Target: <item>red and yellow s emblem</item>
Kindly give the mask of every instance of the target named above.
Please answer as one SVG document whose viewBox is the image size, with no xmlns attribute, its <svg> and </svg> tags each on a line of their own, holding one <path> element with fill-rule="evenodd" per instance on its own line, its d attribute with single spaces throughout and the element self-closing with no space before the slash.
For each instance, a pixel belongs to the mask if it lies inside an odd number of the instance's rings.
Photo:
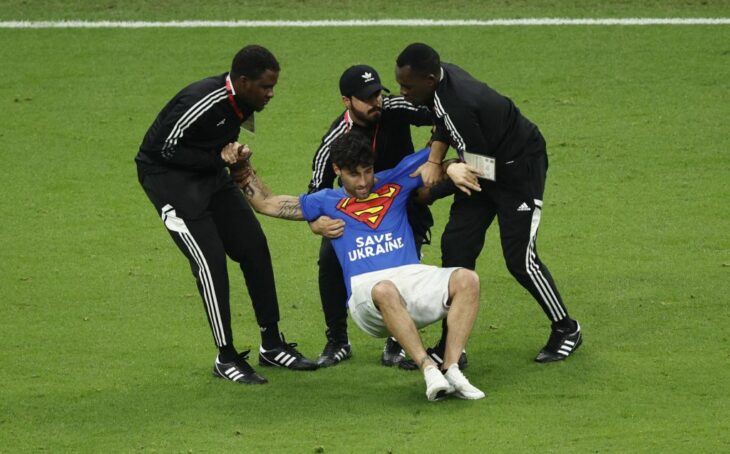
<svg viewBox="0 0 730 454">
<path fill-rule="evenodd" d="M 401 187 L 396 184 L 386 184 L 374 192 L 364 199 L 348 198 L 344 198 L 339 201 L 336 208 L 354 219 L 363 223 L 374 229 L 378 227 L 387 213 L 395 197 L 400 191 Z"/>
</svg>

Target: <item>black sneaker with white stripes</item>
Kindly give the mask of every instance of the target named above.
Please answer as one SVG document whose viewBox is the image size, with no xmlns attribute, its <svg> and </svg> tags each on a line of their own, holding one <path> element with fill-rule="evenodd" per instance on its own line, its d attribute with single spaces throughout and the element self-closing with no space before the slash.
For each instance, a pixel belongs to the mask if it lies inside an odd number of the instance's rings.
<svg viewBox="0 0 730 454">
<path fill-rule="evenodd" d="M 553 329 L 545 347 L 539 353 L 535 359 L 536 362 L 545 363 L 559 361 L 563 360 L 575 352 L 582 343 L 582 332 L 579 324 L 576 320 L 574 330 L 568 330 L 557 328 Z"/>
<path fill-rule="evenodd" d="M 328 339 L 328 341 L 323 350 L 323 351 L 316 361 L 317 365 L 320 367 L 329 367 L 338 364 L 342 361 L 349 359 L 352 355 L 351 344 L 339 342 L 333 339 Z"/>
<path fill-rule="evenodd" d="M 437 344 L 434 348 L 427 348 L 427 353 L 432 360 L 436 363 L 439 368 L 443 367 L 444 347 Z M 418 367 L 413 359 L 408 359 L 401 362 L 399 365 L 400 369 L 411 370 L 419 369 Z M 465 370 L 468 366 L 468 360 L 466 352 L 463 350 L 458 361 L 459 370 Z"/>
<path fill-rule="evenodd" d="M 444 347 L 437 345 L 435 347 L 426 349 L 426 352 L 440 369 L 444 364 Z M 401 369 L 410 370 L 418 369 L 416 362 L 411 359 L 409 359 L 402 362 L 398 365 Z M 466 356 L 466 351 L 462 351 L 459 357 L 459 370 L 465 370 L 469 364 L 469 361 Z"/>
<path fill-rule="evenodd" d="M 445 353 L 445 347 L 439 344 L 432 348 L 427 348 L 427 353 L 430 357 L 439 367 L 443 366 Z M 465 370 L 468 366 L 468 360 L 466 352 L 462 351 L 458 361 L 458 366 L 460 370 Z"/>
<path fill-rule="evenodd" d="M 220 378 L 243 384 L 262 384 L 267 383 L 267 379 L 260 375 L 249 365 L 247 361 L 250 349 L 237 355 L 236 359 L 230 362 L 221 363 L 217 356 L 213 368 L 213 375 Z"/>
<path fill-rule="evenodd" d="M 287 343 L 282 332 L 281 336 L 282 346 L 266 351 L 261 345 L 259 355 L 259 365 L 267 367 L 284 367 L 293 370 L 315 370 L 319 367 L 318 364 L 304 357 L 296 348 L 297 343 Z"/>
<path fill-rule="evenodd" d="M 406 353 L 400 344 L 392 337 L 388 337 L 386 340 L 381 357 L 381 363 L 383 366 L 390 367 L 397 366 L 406 360 Z"/>
</svg>

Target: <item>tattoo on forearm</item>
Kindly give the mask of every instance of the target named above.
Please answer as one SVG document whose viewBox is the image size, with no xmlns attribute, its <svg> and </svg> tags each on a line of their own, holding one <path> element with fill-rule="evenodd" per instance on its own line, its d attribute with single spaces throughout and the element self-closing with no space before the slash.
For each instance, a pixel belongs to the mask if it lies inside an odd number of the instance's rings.
<svg viewBox="0 0 730 454">
<path fill-rule="evenodd" d="M 255 194 L 255 189 L 249 184 L 242 188 L 243 192 L 245 196 L 248 200 L 252 200 L 254 198 Z"/>
<path fill-rule="evenodd" d="M 301 218 L 301 209 L 299 201 L 280 201 L 279 206 L 278 212 L 276 217 L 283 218 L 281 219 L 297 220 Z"/>
<path fill-rule="evenodd" d="M 247 183 L 242 189 L 247 199 L 251 200 L 255 197 L 257 192 L 261 193 L 261 195 L 264 199 L 268 197 L 270 193 L 268 189 L 257 177 L 255 173 L 250 176 L 250 177 Z"/>
</svg>

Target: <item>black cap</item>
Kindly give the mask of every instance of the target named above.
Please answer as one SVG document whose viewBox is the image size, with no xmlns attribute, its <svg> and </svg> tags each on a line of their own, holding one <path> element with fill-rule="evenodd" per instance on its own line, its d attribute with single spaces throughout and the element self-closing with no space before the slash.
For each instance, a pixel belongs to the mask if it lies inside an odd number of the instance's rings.
<svg viewBox="0 0 730 454">
<path fill-rule="evenodd" d="M 353 96 L 361 100 L 366 100 L 376 92 L 382 90 L 389 93 L 388 89 L 384 88 L 381 84 L 379 76 L 376 70 L 370 66 L 366 65 L 354 65 L 345 70 L 340 79 L 339 83 L 341 95 L 349 97 Z"/>
</svg>

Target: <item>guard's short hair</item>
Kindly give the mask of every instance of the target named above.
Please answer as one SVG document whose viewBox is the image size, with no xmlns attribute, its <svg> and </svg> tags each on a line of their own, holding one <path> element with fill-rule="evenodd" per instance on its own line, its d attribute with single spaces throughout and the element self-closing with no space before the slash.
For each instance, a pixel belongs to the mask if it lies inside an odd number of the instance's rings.
<svg viewBox="0 0 730 454">
<path fill-rule="evenodd" d="M 356 132 L 351 132 L 341 136 L 332 142 L 330 146 L 330 151 L 332 162 L 340 168 L 352 171 L 356 171 L 358 166 L 368 167 L 374 165 L 374 155 L 371 142 L 367 137 L 360 133 Z"/>
<path fill-rule="evenodd" d="M 422 43 L 412 43 L 403 50 L 398 57 L 396 62 L 398 67 L 410 66 L 415 71 L 424 76 L 430 74 L 439 75 L 441 62 L 439 54 L 434 49 L 427 45 Z"/>
<path fill-rule="evenodd" d="M 258 79 L 267 70 L 271 70 L 278 73 L 280 69 L 279 63 L 271 52 L 265 48 L 259 45 L 248 45 L 240 50 L 233 59 L 231 67 L 231 78 L 236 78 L 242 76 L 252 80 Z"/>
</svg>

